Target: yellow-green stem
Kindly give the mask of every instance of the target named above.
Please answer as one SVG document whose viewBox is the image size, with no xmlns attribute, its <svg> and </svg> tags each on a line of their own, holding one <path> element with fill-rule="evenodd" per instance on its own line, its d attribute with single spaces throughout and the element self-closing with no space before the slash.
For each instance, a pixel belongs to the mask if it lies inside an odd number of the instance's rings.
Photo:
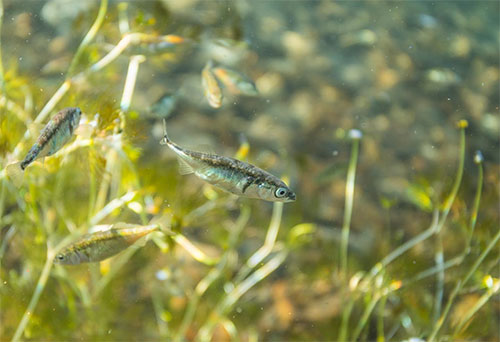
<svg viewBox="0 0 500 342">
<path fill-rule="evenodd" d="M 343 275 L 347 280 L 347 265 L 348 245 L 350 226 L 352 214 L 354 190 L 355 184 L 355 177 L 359 146 L 359 139 L 353 139 L 351 155 L 348 168 L 346 184 L 345 197 L 344 219 L 342 229 L 341 235 L 340 258 L 340 274 Z"/>
<path fill-rule="evenodd" d="M 68 74 L 67 78 L 72 77 L 78 62 L 84 50 L 96 35 L 102 24 L 106 14 L 107 10 L 108 0 L 101 0 L 101 2 L 97 17 L 93 24 L 80 44 L 71 62 L 68 70 Z"/>
<path fill-rule="evenodd" d="M 378 294 L 374 294 L 372 298 L 371 298 L 362 315 L 357 325 L 351 338 L 352 341 L 356 341 L 366 324 L 375 306 L 380 298 Z"/>
<path fill-rule="evenodd" d="M 64 239 L 54 248 L 48 248 L 46 261 L 41 274 L 38 280 L 35 290 L 33 294 L 26 310 L 13 336 L 12 341 L 14 342 L 19 340 L 27 325 L 34 311 L 40 297 L 43 291 L 50 274 L 51 269 L 53 264 L 53 260 L 56 254 L 70 241 L 75 237 L 73 235 L 69 235 Z"/>
<path fill-rule="evenodd" d="M 5 92 L 5 82 L 3 65 L 2 60 L 2 52 L 1 35 L 1 31 L 3 20 L 4 9 L 3 8 L 3 0 L 0 0 L 0 89 L 4 94 Z"/>
<path fill-rule="evenodd" d="M 425 240 L 436 233 L 440 231 L 445 222 L 452 205 L 454 201 L 460 185 L 463 173 L 465 154 L 465 129 L 467 125 L 466 121 L 462 120 L 460 123 L 460 131 L 459 164 L 453 187 L 451 193 L 446 199 L 441 219 L 439 219 L 438 212 L 434 211 L 434 218 L 432 224 L 428 229 L 402 245 L 385 257 L 384 257 L 380 263 L 377 263 L 371 271 L 370 277 L 375 276 L 380 270 L 384 268 L 398 257 L 419 243 Z"/>
<path fill-rule="evenodd" d="M 482 262 L 489 253 L 493 247 L 495 247 L 500 239 L 500 232 L 499 230 L 487 247 L 481 254 L 472 266 L 469 271 L 463 279 L 458 282 L 456 286 L 456 290 L 454 289 L 448 301 L 445 309 L 440 319 L 434 327 L 429 339 L 430 340 L 434 339 L 442 325 L 447 317 L 453 301 L 456 296 L 460 291 L 466 284 L 472 275 L 477 269 Z"/>
<path fill-rule="evenodd" d="M 349 320 L 354 304 L 355 299 L 351 297 L 348 303 L 343 310 L 342 315 L 341 322 L 338 339 L 336 339 L 340 342 L 347 341 L 347 332 L 349 324 Z"/>
</svg>

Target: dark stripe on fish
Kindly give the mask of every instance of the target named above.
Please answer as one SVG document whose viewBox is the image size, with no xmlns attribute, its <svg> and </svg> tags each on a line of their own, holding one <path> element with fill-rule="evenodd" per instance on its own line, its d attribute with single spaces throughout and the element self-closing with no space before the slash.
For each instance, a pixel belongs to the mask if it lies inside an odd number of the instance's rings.
<svg viewBox="0 0 500 342">
<path fill-rule="evenodd" d="M 246 193 L 245 192 L 249 186 L 255 182 L 255 179 L 252 177 L 248 177 L 245 184 L 242 189 L 242 193 Z"/>
</svg>

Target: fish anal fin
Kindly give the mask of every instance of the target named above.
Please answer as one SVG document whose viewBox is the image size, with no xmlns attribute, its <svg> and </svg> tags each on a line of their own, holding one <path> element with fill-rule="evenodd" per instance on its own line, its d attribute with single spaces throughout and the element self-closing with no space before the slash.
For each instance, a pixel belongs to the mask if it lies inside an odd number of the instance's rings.
<svg viewBox="0 0 500 342">
<path fill-rule="evenodd" d="M 177 160 L 178 160 L 179 168 L 179 172 L 181 175 L 185 175 L 189 174 L 194 173 L 194 171 L 192 167 L 184 160 L 180 157 L 178 157 Z"/>
<path fill-rule="evenodd" d="M 7 165 L 5 169 L 6 174 L 8 178 L 12 180 L 13 184 L 17 187 L 20 187 L 23 181 L 24 173 L 20 166 L 21 162 L 18 161 Z"/>
</svg>

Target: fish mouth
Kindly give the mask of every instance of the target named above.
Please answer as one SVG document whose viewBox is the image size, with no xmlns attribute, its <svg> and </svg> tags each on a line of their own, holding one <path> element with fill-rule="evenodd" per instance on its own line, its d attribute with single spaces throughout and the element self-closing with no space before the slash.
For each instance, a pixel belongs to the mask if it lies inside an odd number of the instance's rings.
<svg viewBox="0 0 500 342">
<path fill-rule="evenodd" d="M 287 202 L 292 202 L 296 200 L 296 194 L 292 192 L 287 196 Z"/>
</svg>

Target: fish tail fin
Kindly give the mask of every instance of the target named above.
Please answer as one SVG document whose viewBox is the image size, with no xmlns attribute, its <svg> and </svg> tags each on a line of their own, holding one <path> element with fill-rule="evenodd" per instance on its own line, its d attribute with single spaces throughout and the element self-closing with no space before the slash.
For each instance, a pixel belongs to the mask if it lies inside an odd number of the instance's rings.
<svg viewBox="0 0 500 342">
<path fill-rule="evenodd" d="M 166 119 L 163 119 L 163 125 L 164 135 L 160 142 L 161 145 L 166 145 L 170 143 L 171 141 L 168 136 L 167 132 L 167 128 Z"/>
<path fill-rule="evenodd" d="M 23 174 L 23 169 L 21 166 L 21 162 L 19 161 L 7 165 L 5 168 L 5 171 L 8 178 L 12 180 L 13 184 L 17 187 L 20 187 L 23 181 L 24 173 Z"/>
</svg>

